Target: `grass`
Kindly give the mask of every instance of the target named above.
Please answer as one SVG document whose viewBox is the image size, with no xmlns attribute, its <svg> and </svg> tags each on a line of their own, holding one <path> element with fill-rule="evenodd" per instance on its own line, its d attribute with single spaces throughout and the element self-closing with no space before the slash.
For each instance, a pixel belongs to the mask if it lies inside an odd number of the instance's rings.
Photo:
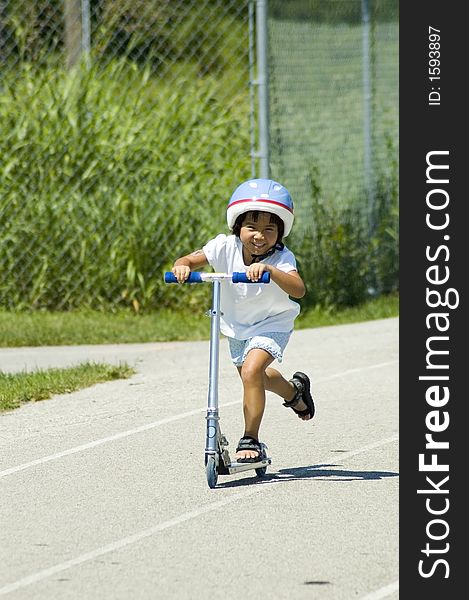
<svg viewBox="0 0 469 600">
<path fill-rule="evenodd" d="M 56 394 L 69 393 L 102 382 L 129 377 L 135 373 L 134 369 L 125 364 L 115 366 L 99 363 L 85 362 L 71 368 L 39 370 L 32 372 L 24 372 L 11 374 L 0 372 L 0 412 L 14 409 L 27 402 L 47 399 Z"/>
<path fill-rule="evenodd" d="M 158 312 L 135 314 L 128 310 L 123 310 L 113 313 L 95 311 L 57 312 L 20 312 L 0 311 L 0 347 L 126 343 L 181 341 L 209 339 L 210 321 L 202 312 L 186 311 L 172 311 L 163 309 Z M 296 328 L 308 328 L 364 321 L 397 316 L 399 312 L 399 300 L 397 295 L 388 295 L 371 300 L 358 307 L 336 310 L 315 309 L 302 312 L 296 324 Z"/>
<path fill-rule="evenodd" d="M 188 311 L 176 312 L 164 309 L 155 313 L 136 314 L 127 309 L 110 313 L 86 310 L 67 312 L 16 312 L 0 311 L 0 347 L 97 344 L 122 343 L 162 342 L 176 340 L 197 340 L 209 338 L 210 320 L 202 314 L 193 314 Z"/>
<path fill-rule="evenodd" d="M 350 323 L 354 323 L 386 318 L 398 317 L 399 313 L 399 298 L 398 294 L 391 294 L 368 301 L 357 307 L 334 310 L 317 309 L 306 311 L 299 316 L 296 327 L 299 329 L 328 326 Z"/>
<path fill-rule="evenodd" d="M 0 310 L 0 347 L 96 344 L 114 343 L 182 341 L 209 339 L 210 321 L 206 316 L 188 311 L 180 312 L 165 310 L 148 314 L 136 314 L 123 310 L 114 314 L 95 311 L 58 312 L 12 312 Z M 27 402 L 47 399 L 54 395 L 73 392 L 101 382 L 130 377 L 136 371 L 124 363 L 117 366 L 86 362 L 70 368 L 41 370 L 11 374 L 0 371 L 0 412 L 15 409 Z M 399 315 L 399 297 L 395 294 L 371 300 L 358 307 L 341 310 L 316 309 L 302 312 L 295 325 L 298 329 L 367 321 L 377 319 L 395 317 Z"/>
</svg>

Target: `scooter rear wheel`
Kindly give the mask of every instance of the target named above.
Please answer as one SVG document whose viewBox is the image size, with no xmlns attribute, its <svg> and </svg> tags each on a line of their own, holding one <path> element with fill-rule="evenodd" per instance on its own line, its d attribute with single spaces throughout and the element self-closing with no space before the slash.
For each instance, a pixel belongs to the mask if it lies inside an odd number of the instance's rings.
<svg viewBox="0 0 469 600">
<path fill-rule="evenodd" d="M 210 455 L 206 457 L 206 472 L 207 480 L 209 488 L 214 489 L 217 483 L 218 475 L 217 471 L 215 456 Z"/>
<path fill-rule="evenodd" d="M 257 477 L 261 478 L 265 476 L 267 469 L 267 467 L 259 467 L 261 468 L 256 468 L 255 470 Z M 267 447 L 264 443 L 261 443 L 261 447 L 262 451 L 261 454 L 261 458 L 264 459 L 267 457 L 266 451 Z"/>
</svg>

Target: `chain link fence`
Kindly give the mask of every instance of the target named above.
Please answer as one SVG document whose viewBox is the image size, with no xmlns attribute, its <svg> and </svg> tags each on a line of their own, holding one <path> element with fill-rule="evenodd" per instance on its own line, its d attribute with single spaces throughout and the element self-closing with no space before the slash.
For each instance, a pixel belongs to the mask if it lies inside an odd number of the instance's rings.
<svg viewBox="0 0 469 600">
<path fill-rule="evenodd" d="M 3 135 L 0 144 L 0 303 L 1 307 L 67 309 L 83 306 L 159 306 L 166 294 L 161 275 L 177 255 L 194 249 L 224 226 L 225 195 L 250 174 L 249 15 L 247 0 L 3 0 L 0 4 L 0 117 Z"/>
<path fill-rule="evenodd" d="M 307 220 L 312 197 L 316 196 L 329 205 L 354 205 L 358 216 L 370 220 L 381 180 L 397 176 L 398 136 L 398 2 L 373 0 L 334 0 L 326 2 L 311 0 L 269 0 L 271 128 L 271 171 L 291 189 L 301 213 Z"/>
<path fill-rule="evenodd" d="M 286 184 L 293 194 L 300 222 L 308 223 L 311 197 L 321 197 L 323 201 L 369 207 L 379 183 L 380 173 L 389 173 L 392 161 L 397 162 L 397 2 L 371 2 L 369 26 L 363 20 L 362 1 L 268 0 L 269 73 L 256 73 L 255 22 L 256 0 L 0 0 L 0 308 L 68 310 L 84 306 L 105 308 L 131 305 L 136 310 L 196 301 L 206 291 L 177 292 L 162 283 L 162 271 L 169 269 L 175 257 L 194 249 L 225 228 L 225 205 L 230 192 L 243 180 L 258 173 L 257 146 L 259 120 L 255 81 L 268 74 L 270 98 L 270 175 Z M 364 84 L 363 30 L 369 30 L 368 86 Z M 363 132 L 368 122 L 368 146 Z"/>
<path fill-rule="evenodd" d="M 137 65 L 150 65 L 153 74 L 160 78 L 167 75 L 172 80 L 181 70 L 185 76 L 191 73 L 201 76 L 212 73 L 222 77 L 228 66 L 239 66 L 241 79 L 232 84 L 245 83 L 247 68 L 247 2 L 230 0 L 85 0 L 1 0 L 0 5 L 0 49 L 3 68 L 18 69 L 26 62 L 40 66 L 65 66 L 70 69 L 84 57 L 103 66 L 113 59 L 125 57 Z"/>
</svg>

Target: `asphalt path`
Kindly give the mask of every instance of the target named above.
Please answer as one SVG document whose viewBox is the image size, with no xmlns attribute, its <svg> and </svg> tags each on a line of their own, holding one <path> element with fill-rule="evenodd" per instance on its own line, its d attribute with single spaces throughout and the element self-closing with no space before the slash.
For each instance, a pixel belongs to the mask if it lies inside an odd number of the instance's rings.
<svg viewBox="0 0 469 600">
<path fill-rule="evenodd" d="M 219 477 L 216 489 L 208 489 L 204 467 L 204 454 L 209 342 L 189 342 L 92 346 L 0 349 L 0 370 L 10 372 L 75 364 L 84 360 L 128 363 L 137 369 L 136 376 L 30 404 L 0 416 L 0 595 L 13 599 L 50 600 L 228 599 L 251 598 L 266 599 L 375 600 L 398 597 L 398 318 L 355 324 L 295 331 L 286 350 L 284 361 L 278 368 L 289 378 L 298 369 L 310 375 L 318 413 L 311 422 L 302 422 L 270 392 L 260 435 L 273 461 L 264 478 L 257 478 L 254 471 Z M 233 453 L 242 431 L 241 381 L 230 359 L 225 338 L 220 347 L 220 422 Z"/>
</svg>

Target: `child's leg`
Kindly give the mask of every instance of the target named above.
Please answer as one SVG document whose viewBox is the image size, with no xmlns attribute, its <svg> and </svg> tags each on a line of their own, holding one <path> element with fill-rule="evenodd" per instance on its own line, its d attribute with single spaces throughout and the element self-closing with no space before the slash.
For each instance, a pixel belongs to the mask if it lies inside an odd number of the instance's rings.
<svg viewBox="0 0 469 600">
<path fill-rule="evenodd" d="M 296 388 L 275 369 L 268 367 L 275 359 L 267 352 L 258 348 L 250 350 L 242 367 L 237 367 L 243 383 L 243 408 L 245 425 L 244 436 L 250 436 L 259 440 L 259 430 L 265 406 L 265 390 L 271 391 L 288 401 L 296 395 Z M 236 452 L 235 459 L 246 458 L 254 458 L 258 456 L 258 452 L 253 449 Z M 300 411 L 307 408 L 306 404 L 300 399 L 295 407 Z M 304 420 L 310 420 L 310 415 L 299 417 Z"/>
<path fill-rule="evenodd" d="M 286 380 L 278 370 L 268 367 L 265 372 L 265 386 L 266 390 L 271 391 L 275 393 L 285 400 L 290 401 L 294 397 L 296 390 L 292 383 Z"/>
<path fill-rule="evenodd" d="M 268 367 L 265 372 L 265 389 L 275 393 L 285 400 L 288 401 L 292 400 L 297 391 L 293 384 L 285 379 L 278 370 Z M 295 403 L 295 408 L 300 411 L 307 409 L 307 405 L 300 399 L 296 405 Z M 304 415 L 299 417 L 303 420 L 308 420 L 312 417 L 309 415 Z"/>
<path fill-rule="evenodd" d="M 243 384 L 244 395 L 243 396 L 243 407 L 245 426 L 244 436 L 249 436 L 258 440 L 260 426 L 265 406 L 265 371 L 267 367 L 275 358 L 264 350 L 256 348 L 249 351 L 245 360 L 242 366 L 238 368 Z M 236 453 L 235 458 L 253 458 L 257 457 L 259 453 L 254 450 L 244 450 Z"/>
</svg>

